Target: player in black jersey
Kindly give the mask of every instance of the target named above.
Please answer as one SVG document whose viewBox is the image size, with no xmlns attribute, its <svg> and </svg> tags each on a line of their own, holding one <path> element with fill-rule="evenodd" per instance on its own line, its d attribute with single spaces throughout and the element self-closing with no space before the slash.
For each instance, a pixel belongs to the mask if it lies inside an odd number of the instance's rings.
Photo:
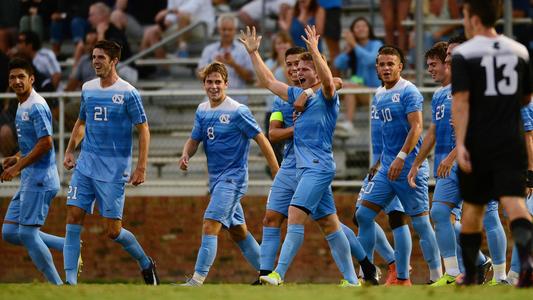
<svg viewBox="0 0 533 300">
<path fill-rule="evenodd" d="M 452 82 L 453 104 L 452 111 L 457 140 L 457 159 L 460 167 L 459 178 L 461 193 L 464 199 L 462 226 L 460 238 L 465 268 L 464 284 L 475 284 L 477 278 L 475 261 L 481 242 L 482 219 L 486 203 L 492 199 L 499 199 L 511 221 L 511 231 L 520 255 L 521 271 L 518 285 L 522 287 L 532 286 L 533 260 L 532 255 L 533 226 L 524 202 L 527 161 L 520 111 L 521 107 L 529 103 L 533 85 L 532 81 L 533 77 L 527 49 L 522 45 L 505 36 L 496 34 L 494 25 L 502 10 L 502 0 L 465 0 L 463 9 L 465 33 L 470 40 L 455 48 L 452 57 Z"/>
</svg>

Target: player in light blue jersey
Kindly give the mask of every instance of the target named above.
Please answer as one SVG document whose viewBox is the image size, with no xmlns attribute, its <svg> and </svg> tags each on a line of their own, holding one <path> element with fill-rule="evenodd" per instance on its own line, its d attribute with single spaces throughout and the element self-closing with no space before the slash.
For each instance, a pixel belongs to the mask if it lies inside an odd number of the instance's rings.
<svg viewBox="0 0 533 300">
<path fill-rule="evenodd" d="M 529 212 L 533 217 L 533 102 L 529 102 L 531 103 L 521 109 L 521 115 L 524 127 L 525 135 L 526 146 L 528 158 L 528 164 L 527 179 L 526 183 L 527 187 L 527 193 L 526 204 Z M 509 283 L 516 285 L 518 282 L 520 270 L 520 262 L 518 252 L 516 247 L 513 247 L 512 258 L 511 263 L 511 267 L 508 274 L 508 279 Z"/>
<path fill-rule="evenodd" d="M 226 96 L 226 90 L 228 86 L 228 72 L 224 64 L 217 62 L 213 62 L 205 67 L 200 74 L 202 78 L 208 101 L 200 104 L 196 112 L 194 124 L 190 138 L 185 143 L 179 165 L 182 170 L 187 170 L 190 158 L 196 153 L 198 147 L 202 142 L 207 159 L 211 199 L 204 215 L 202 242 L 198 252 L 194 275 L 183 286 L 198 286 L 202 285 L 216 256 L 218 235 L 222 228 L 227 229 L 249 263 L 259 272 L 260 266 L 260 247 L 247 228 L 243 211 L 240 201 L 247 189 L 248 179 L 248 162 L 249 140 L 254 139 L 259 146 L 268 163 L 274 178 L 279 168 L 274 152 L 268 140 L 262 132 L 250 111 L 248 107 Z"/>
<path fill-rule="evenodd" d="M 63 284 L 55 267 L 49 248 L 61 250 L 65 239 L 41 232 L 40 228 L 45 222 L 51 201 L 59 190 L 59 178 L 55 160 L 55 155 L 52 137 L 52 117 L 51 112 L 46 102 L 32 87 L 34 80 L 34 71 L 31 63 L 23 59 L 17 58 L 10 61 L 8 67 L 8 78 L 10 87 L 16 94 L 19 103 L 15 120 L 20 151 L 13 156 L 4 159 L 0 176 L 1 181 L 10 181 L 16 176 L 21 175 L 20 187 L 9 204 L 2 227 L 2 239 L 14 245 L 24 245 L 37 269 L 42 272 L 50 283 L 58 285 Z"/>
<path fill-rule="evenodd" d="M 125 184 L 130 183 L 136 186 L 144 182 L 150 137 L 147 119 L 139 93 L 135 88 L 118 76 L 116 66 L 120 58 L 120 47 L 116 42 L 102 40 L 97 43 L 92 52 L 92 62 L 97 78 L 83 84 L 79 117 L 74 126 L 65 154 L 64 167 L 69 170 L 75 167 L 70 183 L 67 198 L 67 220 L 64 253 L 64 263 L 67 284 L 77 284 L 77 258 L 80 252 L 80 236 L 85 215 L 92 212 L 96 200 L 100 215 L 106 219 L 107 236 L 122 246 L 139 264 L 145 283 L 149 285 L 157 285 L 159 281 L 156 272 L 155 262 L 146 254 L 133 234 L 122 227 L 123 210 L 125 199 Z M 135 170 L 130 174 L 132 159 L 133 126 L 139 131 L 139 157 Z M 77 161 L 74 155 L 75 150 L 82 141 L 82 148 Z"/>
<path fill-rule="evenodd" d="M 365 249 L 369 253 L 374 251 L 375 237 L 375 218 L 380 211 L 390 204 L 394 197 L 398 196 L 407 214 L 411 217 L 413 226 L 420 237 L 420 246 L 430 269 L 430 280 L 434 281 L 442 276 L 440 257 L 433 229 L 430 223 L 429 216 L 428 182 L 429 170 L 426 162 L 419 172 L 416 178 L 417 188 L 411 188 L 407 181 L 407 174 L 417 154 L 422 141 L 420 137 L 422 130 L 422 96 L 413 84 L 399 76 L 403 68 L 403 55 L 399 49 L 389 46 L 384 46 L 380 50 L 376 59 L 376 66 L 378 74 L 384 85 L 376 90 L 376 112 L 382 121 L 383 151 L 381 157 L 382 166 L 370 182 L 373 186 L 367 189 L 362 197 L 363 201 L 356 214 L 359 225 L 359 235 L 361 243 Z M 405 277 L 399 277 L 391 284 L 398 285 L 412 285 L 406 273 Z"/>
<path fill-rule="evenodd" d="M 318 38 L 314 27 L 307 27 L 305 41 L 310 52 L 299 56 L 298 73 L 301 87 L 290 87 L 286 84 L 276 80 L 272 73 L 264 63 L 258 51 L 261 37 L 256 36 L 255 28 L 247 28 L 247 33 L 241 32 L 240 41 L 244 44 L 252 59 L 256 73 L 261 84 L 294 107 L 298 111 L 306 111 L 298 113 L 294 126 L 294 148 L 296 157 L 297 179 L 298 183 L 288 210 L 288 228 L 275 271 L 266 276 L 261 276 L 260 280 L 264 283 L 276 285 L 282 284 L 286 272 L 303 241 L 304 224 L 309 214 L 318 222 L 326 236 L 335 261 L 344 278 L 341 282 L 342 286 L 359 286 L 350 253 L 350 245 L 338 219 L 331 188 L 331 182 L 335 174 L 335 164 L 333 159 L 332 146 L 333 133 L 339 110 L 339 101 L 333 78 L 327 64 L 318 50 Z"/>
</svg>

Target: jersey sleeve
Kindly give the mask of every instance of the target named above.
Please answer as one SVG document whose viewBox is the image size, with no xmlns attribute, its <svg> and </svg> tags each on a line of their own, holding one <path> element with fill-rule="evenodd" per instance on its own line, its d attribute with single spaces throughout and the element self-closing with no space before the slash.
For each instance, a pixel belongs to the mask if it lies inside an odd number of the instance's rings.
<svg viewBox="0 0 533 300">
<path fill-rule="evenodd" d="M 80 105 L 80 109 L 79 113 L 78 118 L 83 121 L 86 121 L 86 108 L 85 99 L 85 95 L 82 89 L 81 96 Z"/>
<path fill-rule="evenodd" d="M 242 105 L 237 109 L 236 114 L 236 126 L 249 138 L 253 138 L 262 131 L 261 130 L 255 119 L 252 114 L 248 107 Z"/>
<path fill-rule="evenodd" d="M 436 122 L 436 99 L 437 101 L 436 93 L 434 93 L 432 98 L 431 107 L 431 115 L 432 113 L 431 119 L 433 124 L 437 123 Z"/>
<path fill-rule="evenodd" d="M 46 109 L 44 105 L 40 104 L 34 104 L 31 110 L 30 115 L 37 138 L 41 138 L 47 136 L 52 136 L 51 113 Z"/>
<path fill-rule="evenodd" d="M 202 141 L 202 131 L 199 112 L 198 109 L 195 114 L 194 124 L 192 130 L 191 135 L 191 139 L 195 140 L 196 141 Z"/>
<path fill-rule="evenodd" d="M 452 57 L 452 94 L 463 91 L 469 91 L 471 86 L 467 68 L 467 63 L 465 59 L 462 55 L 458 54 L 454 54 Z"/>
<path fill-rule="evenodd" d="M 132 123 L 136 125 L 144 123 L 147 121 L 146 113 L 145 113 L 141 97 L 137 90 L 133 90 L 127 94 L 126 100 L 127 110 L 130 117 L 131 117 Z"/>
<path fill-rule="evenodd" d="M 299 88 L 300 87 L 289 86 L 288 91 L 288 100 L 287 102 L 291 105 L 295 104 L 294 103 L 297 99 L 300 94 L 303 93 L 303 89 Z"/>
<path fill-rule="evenodd" d="M 418 90 L 413 86 L 409 86 L 406 90 L 404 94 L 403 99 L 401 100 L 405 110 L 406 115 L 410 113 L 418 111 L 422 111 L 423 105 L 423 97 Z"/>
<path fill-rule="evenodd" d="M 525 107 L 524 106 L 521 110 L 521 114 L 524 127 L 524 129 L 526 132 L 533 131 L 533 104 L 531 103 Z"/>
</svg>

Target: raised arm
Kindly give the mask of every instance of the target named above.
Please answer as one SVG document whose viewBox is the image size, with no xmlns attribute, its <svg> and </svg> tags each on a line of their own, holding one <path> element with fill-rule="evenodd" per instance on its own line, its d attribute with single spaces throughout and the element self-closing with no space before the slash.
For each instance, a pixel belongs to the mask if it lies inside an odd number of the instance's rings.
<svg viewBox="0 0 533 300">
<path fill-rule="evenodd" d="M 150 135 L 148 123 L 145 122 L 140 124 L 136 125 L 136 127 L 139 133 L 139 155 L 137 165 L 135 170 L 131 176 L 129 182 L 136 186 L 141 184 L 145 181 L 147 160 L 149 148 L 150 140 Z"/>
<path fill-rule="evenodd" d="M 309 51 L 311 53 L 317 74 L 322 84 L 322 92 L 326 99 L 332 99 L 336 91 L 332 73 L 327 64 L 327 63 L 322 56 L 318 48 L 318 46 L 320 35 L 317 34 L 315 26 L 309 26 L 309 25 L 305 27 L 306 37 L 302 36 L 302 38 L 306 44 Z"/>
<path fill-rule="evenodd" d="M 16 163 L 4 170 L 0 176 L 0 181 L 10 181 L 22 171 L 25 168 L 38 160 L 47 152 L 51 149 L 53 145 L 53 141 L 51 136 L 44 136 L 38 140 L 33 149 L 27 155 L 20 158 L 16 160 Z"/>
<path fill-rule="evenodd" d="M 189 138 L 186 142 L 183 149 L 181 158 L 180 159 L 178 163 L 181 170 L 186 171 L 188 168 L 189 159 L 195 154 L 197 150 L 200 143 L 200 142 L 195 140 L 191 138 Z"/>
<path fill-rule="evenodd" d="M 260 148 L 268 164 L 271 171 L 272 178 L 274 178 L 276 175 L 279 169 L 279 165 L 271 145 L 270 143 L 263 133 L 258 133 L 254 138 L 254 139 Z"/>
<path fill-rule="evenodd" d="M 255 27 L 248 27 L 245 34 L 241 29 L 241 34 L 239 40 L 244 45 L 250 56 L 260 85 L 268 89 L 281 98 L 286 101 L 288 100 L 288 85 L 280 81 L 276 80 L 270 69 L 266 65 L 262 59 L 258 51 L 262 37 L 256 35 Z"/>
<path fill-rule="evenodd" d="M 85 129 L 85 121 L 78 119 L 73 127 L 71 135 L 68 144 L 67 148 L 65 151 L 65 156 L 63 164 L 66 169 L 68 170 L 72 169 L 75 165 L 75 161 L 74 152 L 77 147 L 84 137 Z"/>
</svg>

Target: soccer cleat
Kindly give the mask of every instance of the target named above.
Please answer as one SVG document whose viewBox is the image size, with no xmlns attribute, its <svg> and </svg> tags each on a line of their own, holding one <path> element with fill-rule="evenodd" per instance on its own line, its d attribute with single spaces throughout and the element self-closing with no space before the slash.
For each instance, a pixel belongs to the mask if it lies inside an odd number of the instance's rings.
<svg viewBox="0 0 533 300">
<path fill-rule="evenodd" d="M 150 265 L 148 268 L 141 271 L 144 280 L 147 285 L 159 285 L 159 279 L 157 274 L 155 261 L 150 257 L 147 258 L 150 260 Z"/>
<path fill-rule="evenodd" d="M 366 270 L 366 271 L 363 278 L 365 283 L 365 285 L 379 285 L 379 269 L 374 265 L 372 265 L 372 269 L 370 270 Z"/>
<path fill-rule="evenodd" d="M 342 288 L 348 288 L 361 287 L 361 284 L 362 283 L 358 282 L 355 284 L 351 283 L 347 280 L 346 279 L 342 279 L 340 282 L 340 284 L 338 286 Z"/>
<path fill-rule="evenodd" d="M 384 284 L 387 286 L 412 286 L 410 279 L 400 279 L 396 278 L 389 284 Z"/>
<path fill-rule="evenodd" d="M 81 249 L 83 245 L 83 241 L 80 241 L 80 253 L 78 258 L 77 267 L 78 273 L 77 271 L 77 276 L 80 277 L 80 275 L 82 272 L 83 265 L 83 261 L 81 253 Z"/>
<path fill-rule="evenodd" d="M 257 279 L 252 283 L 250 284 L 253 286 L 262 285 L 262 284 L 259 278 Z"/>
<path fill-rule="evenodd" d="M 456 286 L 465 286 L 476 285 L 477 283 L 477 282 L 476 278 L 470 278 L 466 276 L 463 274 L 459 274 L 456 278 Z"/>
<path fill-rule="evenodd" d="M 456 277 L 449 275 L 445 273 L 444 275 L 435 282 L 430 285 L 430 286 L 435 287 L 447 286 L 451 285 L 455 285 L 456 279 Z"/>
<path fill-rule="evenodd" d="M 532 287 L 533 285 L 533 258 L 532 256 L 528 256 L 526 261 L 522 263 L 520 272 L 518 282 L 516 286 L 519 287 Z"/>
<path fill-rule="evenodd" d="M 492 271 L 493 267 L 492 260 L 488 257 L 486 257 L 486 262 L 481 265 L 477 267 L 477 284 L 483 284 L 487 280 L 487 276 L 490 271 Z"/>
<path fill-rule="evenodd" d="M 282 280 L 280 275 L 276 272 L 274 271 L 269 274 L 265 276 L 260 276 L 259 278 L 262 284 L 274 285 L 278 286 L 283 284 L 283 280 Z"/>
<path fill-rule="evenodd" d="M 388 265 L 388 271 L 387 278 L 385 284 L 386 285 L 391 285 L 392 282 L 396 280 L 397 276 L 396 264 L 394 263 L 392 263 Z"/>
<path fill-rule="evenodd" d="M 204 284 L 198 281 L 193 278 L 189 278 L 185 283 L 181 284 L 179 284 L 179 286 L 188 287 L 200 287 Z"/>
<path fill-rule="evenodd" d="M 486 286 L 497 286 L 504 285 L 502 286 L 511 285 L 507 280 L 501 280 L 499 281 L 493 278 L 493 279 L 489 281 L 484 284 Z"/>
</svg>

